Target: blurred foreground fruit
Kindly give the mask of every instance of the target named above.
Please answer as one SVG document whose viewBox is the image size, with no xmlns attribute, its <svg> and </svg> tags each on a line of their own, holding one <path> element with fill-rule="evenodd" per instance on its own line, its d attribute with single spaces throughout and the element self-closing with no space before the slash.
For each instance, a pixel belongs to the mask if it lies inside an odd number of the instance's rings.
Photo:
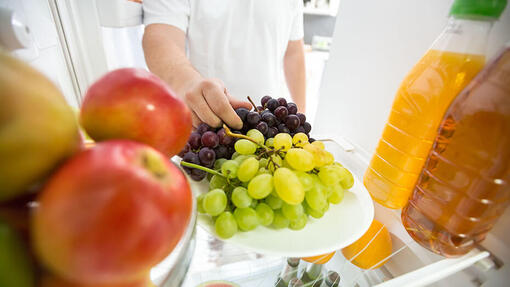
<svg viewBox="0 0 510 287">
<path fill-rule="evenodd" d="M 39 287 L 156 287 L 150 280 L 150 278 L 145 278 L 133 282 L 112 284 L 85 284 L 70 282 L 52 275 L 45 274 L 42 278 Z"/>
<path fill-rule="evenodd" d="M 342 252 L 345 258 L 358 267 L 365 269 L 375 269 L 385 264 L 392 252 L 392 243 L 390 235 L 386 227 L 378 221 L 374 219 L 371 225 L 365 234 L 354 243 L 342 249 Z"/>
<path fill-rule="evenodd" d="M 145 143 L 157 149 L 167 156 L 172 156 L 178 153 L 185 145 L 192 129 L 191 112 L 187 107 L 162 80 L 149 72 L 142 69 L 126 68 L 110 72 L 95 82 L 88 90 L 82 105 L 80 119 L 81 124 L 91 138 L 97 141 L 112 139 L 129 139 Z"/>
<path fill-rule="evenodd" d="M 34 266 L 32 262 L 26 245 L 24 241 L 15 231 L 2 221 L 0 221 L 0 286 L 5 287 L 30 287 L 35 286 Z"/>
<path fill-rule="evenodd" d="M 43 75 L 28 65 L 0 51 L 0 201 L 10 199 L 27 191 L 30 186 L 41 181 L 64 159 L 78 150 L 80 142 L 77 124 L 74 118 L 73 112 L 55 85 Z"/>
<path fill-rule="evenodd" d="M 183 173 L 160 153 L 146 145 L 126 140 L 99 142 L 95 147 L 82 151 L 63 165 L 48 182 L 38 198 L 39 205 L 34 214 L 33 221 L 33 236 L 35 252 L 42 263 L 56 274 L 68 280 L 89 284 L 132 282 L 145 276 L 151 267 L 159 262 L 171 252 L 180 239 L 189 221 L 192 207 L 191 191 Z"/>
</svg>

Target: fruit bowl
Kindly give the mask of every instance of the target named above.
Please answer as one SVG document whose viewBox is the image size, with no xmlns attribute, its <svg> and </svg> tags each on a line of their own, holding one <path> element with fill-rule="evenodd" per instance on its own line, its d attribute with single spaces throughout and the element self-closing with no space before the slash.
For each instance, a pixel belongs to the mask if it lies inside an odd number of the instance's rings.
<svg viewBox="0 0 510 287">
<path fill-rule="evenodd" d="M 362 236 L 368 229 L 374 216 L 374 206 L 369 194 L 360 180 L 354 174 L 354 185 L 346 194 L 341 204 L 330 205 L 330 209 L 319 219 L 310 218 L 308 223 L 302 230 L 296 231 L 288 229 L 276 229 L 260 226 L 254 230 L 246 232 L 239 232 L 229 239 L 221 239 L 215 233 L 213 220 L 209 215 L 198 214 L 198 225 L 220 239 L 258 253 L 289 257 L 304 257 L 327 253 L 340 249 L 352 243 Z M 197 196 L 208 191 L 208 182 L 204 180 L 200 182 L 189 181 L 194 194 Z M 326 142 L 327 149 L 332 153 L 337 161 L 349 168 L 348 164 L 340 160 L 338 145 L 334 142 Z"/>
</svg>

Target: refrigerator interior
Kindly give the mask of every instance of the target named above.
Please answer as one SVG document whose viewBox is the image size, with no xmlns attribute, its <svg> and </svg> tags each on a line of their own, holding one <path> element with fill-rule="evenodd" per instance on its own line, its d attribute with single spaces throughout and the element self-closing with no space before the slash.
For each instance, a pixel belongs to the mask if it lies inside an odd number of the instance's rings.
<svg viewBox="0 0 510 287">
<path fill-rule="evenodd" d="M 320 87 L 312 134 L 315 138 L 330 139 L 328 144 L 339 156 L 338 160 L 361 179 L 385 123 L 396 90 L 401 80 L 430 45 L 446 23 L 448 10 L 453 0 L 434 0 L 425 1 L 411 0 L 371 1 L 341 0 L 339 7 L 331 51 L 324 70 Z M 0 0 L 0 7 L 12 9 L 24 20 L 29 28 L 32 41 L 30 46 L 12 52 L 42 71 L 59 86 L 71 106 L 78 107 L 86 88 L 96 79 L 109 70 L 126 66 L 146 68 L 141 47 L 143 28 L 137 21 L 123 22 L 122 13 L 114 15 L 118 21 L 105 21 L 105 1 L 55 0 Z M 381 268 L 374 270 L 359 269 L 337 253 L 325 268 L 339 272 L 344 286 L 477 286 L 504 286 L 510 276 L 510 234 L 504 228 L 510 226 L 509 209 L 479 248 L 460 258 L 446 259 L 428 251 L 412 240 L 402 226 L 399 211 L 387 209 L 374 203 L 376 211 L 375 217 L 387 226 L 392 235 L 393 251 L 389 261 Z M 209 280 L 224 280 L 236 282 L 242 286 L 272 286 L 285 262 L 285 258 L 253 253 L 216 239 L 198 225 L 195 235 L 195 250 L 183 286 L 190 287 Z M 499 22 L 494 25 L 489 44 L 489 58 L 506 42 L 510 41 L 510 8 L 507 7 Z M 126 15 L 140 14 L 141 4 L 118 0 L 112 0 L 110 9 L 125 7 Z M 301 261 L 300 270 L 307 264 Z"/>
</svg>

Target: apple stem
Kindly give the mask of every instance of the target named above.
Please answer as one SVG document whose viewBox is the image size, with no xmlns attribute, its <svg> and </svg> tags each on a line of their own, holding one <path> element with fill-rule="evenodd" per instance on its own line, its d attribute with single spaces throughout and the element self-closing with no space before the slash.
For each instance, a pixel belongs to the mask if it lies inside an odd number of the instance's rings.
<svg viewBox="0 0 510 287">
<path fill-rule="evenodd" d="M 199 169 L 209 173 L 223 177 L 225 177 L 224 175 L 216 171 L 206 167 L 199 165 L 183 161 L 180 162 L 180 163 L 182 166 Z"/>
<path fill-rule="evenodd" d="M 247 98 L 249 101 L 253 106 L 255 111 L 259 113 L 260 114 L 261 112 L 257 107 L 255 103 L 253 101 L 249 95 Z"/>
<path fill-rule="evenodd" d="M 223 124 L 223 127 L 227 135 L 231 137 L 237 138 L 244 139 L 248 140 L 265 149 L 265 151 L 270 151 L 270 149 L 264 145 L 262 144 L 260 144 L 251 138 L 247 136 L 240 134 L 236 134 L 231 132 L 227 125 Z"/>
</svg>

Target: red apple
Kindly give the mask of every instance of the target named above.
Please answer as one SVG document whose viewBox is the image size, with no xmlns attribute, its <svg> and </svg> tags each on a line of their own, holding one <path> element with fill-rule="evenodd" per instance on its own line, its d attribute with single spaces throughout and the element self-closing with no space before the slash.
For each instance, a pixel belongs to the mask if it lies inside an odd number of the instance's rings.
<svg viewBox="0 0 510 287">
<path fill-rule="evenodd" d="M 48 181 L 38 198 L 39 205 L 34 212 L 32 227 L 34 248 L 39 259 L 45 266 L 59 276 L 67 280 L 87 284 L 95 284 L 131 282 L 145 276 L 151 267 L 167 256 L 177 244 L 189 222 L 192 209 L 192 196 L 189 185 L 183 173 L 162 154 L 147 145 L 127 140 L 117 140 L 102 142 L 93 147 L 80 152 L 64 164 Z"/>
<path fill-rule="evenodd" d="M 88 90 L 82 105 L 80 119 L 81 124 L 86 131 L 94 140 L 99 141 L 111 139 L 129 139 L 145 143 L 157 149 L 169 157 L 178 153 L 185 145 L 192 129 L 191 112 L 187 107 L 163 81 L 146 70 L 131 68 L 124 68 L 110 72 L 95 82 Z"/>
</svg>

